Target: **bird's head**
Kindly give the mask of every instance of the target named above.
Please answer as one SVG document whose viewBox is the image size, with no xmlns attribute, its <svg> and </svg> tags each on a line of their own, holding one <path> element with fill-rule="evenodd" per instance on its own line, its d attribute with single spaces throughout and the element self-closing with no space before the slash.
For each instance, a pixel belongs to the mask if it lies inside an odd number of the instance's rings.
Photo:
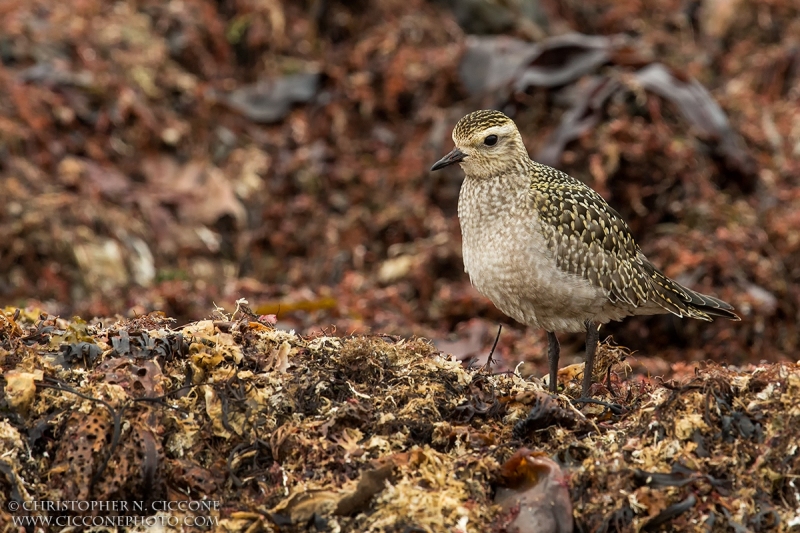
<svg viewBox="0 0 800 533">
<path fill-rule="evenodd" d="M 432 172 L 455 163 L 460 163 L 467 177 L 485 178 L 503 175 L 509 166 L 515 165 L 523 158 L 529 158 L 520 134 L 514 122 L 502 112 L 491 110 L 480 110 L 468 114 L 457 123 L 452 134 L 455 148 L 431 167 Z"/>
</svg>

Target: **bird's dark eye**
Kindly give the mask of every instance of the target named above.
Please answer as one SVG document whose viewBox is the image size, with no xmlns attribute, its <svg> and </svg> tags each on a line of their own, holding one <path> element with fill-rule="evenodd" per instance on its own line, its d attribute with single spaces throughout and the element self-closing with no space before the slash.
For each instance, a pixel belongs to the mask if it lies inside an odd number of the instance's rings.
<svg viewBox="0 0 800 533">
<path fill-rule="evenodd" d="M 484 140 L 484 144 L 488 146 L 493 146 L 497 143 L 498 139 L 497 135 L 488 135 Z"/>
</svg>

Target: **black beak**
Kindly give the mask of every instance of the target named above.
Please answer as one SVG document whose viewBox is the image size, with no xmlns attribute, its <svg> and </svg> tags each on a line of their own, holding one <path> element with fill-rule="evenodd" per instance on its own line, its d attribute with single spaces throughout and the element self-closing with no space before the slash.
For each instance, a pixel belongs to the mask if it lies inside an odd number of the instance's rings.
<svg viewBox="0 0 800 533">
<path fill-rule="evenodd" d="M 461 162 L 467 155 L 462 152 L 457 148 L 454 149 L 438 161 L 431 167 L 430 171 L 435 171 L 455 163 Z"/>
</svg>

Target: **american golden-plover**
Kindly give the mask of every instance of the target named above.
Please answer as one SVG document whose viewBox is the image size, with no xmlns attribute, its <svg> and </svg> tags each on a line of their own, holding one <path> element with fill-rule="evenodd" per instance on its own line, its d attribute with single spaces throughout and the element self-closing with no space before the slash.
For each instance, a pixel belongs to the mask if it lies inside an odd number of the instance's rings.
<svg viewBox="0 0 800 533">
<path fill-rule="evenodd" d="M 580 181 L 562 172 L 530 159 L 515 123 L 500 111 L 484 110 L 468 114 L 457 123 L 452 134 L 455 148 L 432 166 L 431 171 L 459 162 L 466 176 L 459 194 L 458 213 L 462 232 L 464 265 L 473 285 L 505 314 L 524 324 L 547 330 L 550 390 L 556 392 L 560 349 L 555 331 L 586 332 L 586 355 L 582 394 L 588 398 L 600 325 L 629 316 L 667 313 L 709 321 L 715 316 L 739 321 L 732 306 L 716 298 L 695 292 L 666 277 L 644 256 L 623 219 L 600 195 Z"/>
</svg>

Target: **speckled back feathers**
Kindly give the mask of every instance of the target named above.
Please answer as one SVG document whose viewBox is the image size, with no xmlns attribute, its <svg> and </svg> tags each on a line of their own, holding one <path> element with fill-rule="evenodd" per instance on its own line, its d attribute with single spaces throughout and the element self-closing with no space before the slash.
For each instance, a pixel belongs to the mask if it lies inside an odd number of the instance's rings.
<svg viewBox="0 0 800 533">
<path fill-rule="evenodd" d="M 610 302 L 630 305 L 635 309 L 653 302 L 673 314 L 711 321 L 711 316 L 734 317 L 731 306 L 715 298 L 701 295 L 682 286 L 665 276 L 647 260 L 635 242 L 628 226 L 616 210 L 609 206 L 599 194 L 578 180 L 553 168 L 531 161 L 531 198 L 542 222 L 541 228 L 546 237 L 549 249 L 561 269 L 580 276 L 607 291 Z"/>
</svg>

